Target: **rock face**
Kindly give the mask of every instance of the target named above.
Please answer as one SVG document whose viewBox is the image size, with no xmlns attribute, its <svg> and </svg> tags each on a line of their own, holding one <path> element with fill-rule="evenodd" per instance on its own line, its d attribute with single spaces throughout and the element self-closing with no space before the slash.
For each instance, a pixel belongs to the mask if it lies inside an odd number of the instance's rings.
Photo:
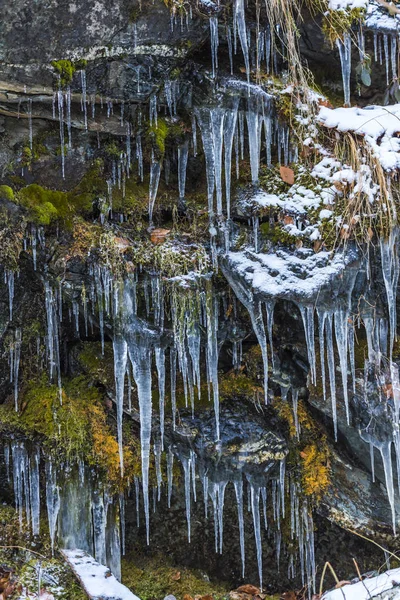
<svg viewBox="0 0 400 600">
<path fill-rule="evenodd" d="M 316 591 L 316 575 L 333 553 L 339 570 L 352 572 L 354 551 L 361 570 L 371 569 L 378 554 L 351 531 L 394 548 L 399 521 L 397 486 L 400 475 L 400 393 L 396 313 L 399 272 L 398 185 L 400 106 L 342 108 L 342 87 L 346 104 L 382 97 L 382 105 L 398 100 L 396 17 L 371 0 L 360 4 L 271 2 L 265 6 L 206 2 L 60 1 L 30 3 L 18 0 L 5 8 L 0 25 L 0 260 L 2 282 L 0 289 L 0 500 L 16 506 L 21 525 L 28 522 L 33 542 L 86 551 L 121 578 L 120 554 L 147 546 L 189 567 L 198 567 L 231 584 L 254 583 L 273 592 L 303 587 Z M 329 99 L 309 87 L 306 66 L 331 94 Z M 46 512 L 49 538 L 40 519 Z"/>
</svg>

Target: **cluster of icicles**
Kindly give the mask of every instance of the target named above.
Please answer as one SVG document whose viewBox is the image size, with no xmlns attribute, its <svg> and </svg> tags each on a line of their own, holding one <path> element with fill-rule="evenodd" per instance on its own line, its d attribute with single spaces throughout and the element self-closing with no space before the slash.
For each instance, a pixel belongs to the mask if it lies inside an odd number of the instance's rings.
<svg viewBox="0 0 400 600">
<path fill-rule="evenodd" d="M 202 485 L 205 520 L 209 517 L 210 507 L 213 516 L 215 537 L 215 553 L 223 553 L 224 505 L 225 494 L 228 484 L 232 484 L 236 500 L 239 532 L 239 543 L 242 566 L 242 577 L 245 577 L 245 505 L 252 517 L 261 590 L 263 585 L 262 552 L 262 528 L 275 543 L 277 565 L 279 566 L 281 554 L 285 549 L 285 542 L 282 538 L 281 523 L 286 514 L 290 524 L 290 543 L 296 542 L 298 550 L 295 555 L 291 549 L 288 559 L 288 578 L 296 578 L 296 565 L 299 565 L 302 582 L 315 591 L 314 528 L 311 514 L 306 500 L 301 498 L 299 486 L 285 471 L 285 459 L 280 462 L 279 477 L 271 479 L 247 475 L 243 478 L 239 470 L 232 479 L 217 476 L 209 477 L 207 467 L 200 462 L 198 468 L 196 454 L 191 450 L 189 455 L 182 455 L 174 446 L 169 446 L 167 452 L 167 483 L 163 483 L 161 467 L 161 447 L 159 441 L 154 444 L 157 485 L 153 487 L 153 511 L 156 512 L 163 489 L 170 507 L 173 494 L 173 471 L 175 458 L 180 461 L 184 477 L 184 489 L 189 544 L 191 540 L 191 524 L 192 502 L 198 502 L 198 482 Z M 121 573 L 120 560 L 125 551 L 125 496 L 113 497 L 94 483 L 82 462 L 75 465 L 58 465 L 49 457 L 45 457 L 43 475 L 45 482 L 45 499 L 51 544 L 53 550 L 56 540 L 66 548 L 81 548 L 93 554 L 100 563 L 107 564 L 118 579 Z M 41 451 L 36 445 L 28 448 L 24 441 L 15 440 L 3 445 L 8 482 L 13 483 L 16 507 L 22 530 L 24 517 L 34 536 L 40 535 L 41 494 Z M 144 501 L 145 489 L 139 478 L 135 476 L 129 500 L 136 503 L 136 521 L 139 528 L 141 495 Z"/>
<path fill-rule="evenodd" d="M 392 359 L 394 344 L 397 337 L 397 320 L 396 301 L 400 270 L 399 258 L 400 246 L 400 231 L 394 228 L 387 239 L 380 238 L 381 270 L 386 293 L 388 317 L 377 317 L 369 312 L 361 315 L 367 341 L 368 358 L 365 365 L 365 375 L 371 366 L 378 373 L 376 383 L 379 389 L 389 382 L 391 400 L 384 399 L 392 425 L 392 431 L 383 439 L 374 434 L 372 425 L 374 420 L 371 415 L 370 426 L 360 432 L 361 437 L 370 444 L 372 477 L 374 481 L 374 448 L 378 449 L 383 462 L 387 494 L 392 514 L 393 530 L 396 534 L 396 518 L 394 481 L 392 465 L 392 445 L 395 449 L 398 485 L 400 494 L 400 388 L 398 365 Z M 361 325 L 360 315 L 354 316 L 352 309 L 352 296 L 357 274 L 356 270 L 350 270 L 345 291 L 337 300 L 332 298 L 328 307 L 326 299 L 319 300 L 319 292 L 313 299 L 296 302 L 303 322 L 310 373 L 311 384 L 317 385 L 317 367 L 315 337 L 316 331 L 315 315 L 318 320 L 318 334 L 320 357 L 320 368 L 324 401 L 330 396 L 335 439 L 338 432 L 336 374 L 334 339 L 336 343 L 342 386 L 341 393 L 344 402 L 347 424 L 350 425 L 348 373 L 351 372 L 352 390 L 356 395 L 355 328 Z M 274 307 L 276 299 L 267 298 L 263 301 L 222 263 L 222 270 L 236 296 L 248 311 L 254 332 L 261 348 L 264 370 L 265 403 L 268 403 L 268 373 L 269 369 L 268 346 L 269 342 L 273 370 L 274 364 L 272 333 Z M 291 391 L 297 436 L 300 432 L 297 416 L 297 391 Z M 369 253 L 366 254 L 363 267 L 370 281 Z M 365 405 L 369 406 L 366 382 L 364 382 Z M 282 390 L 282 397 L 286 398 L 288 390 Z M 257 242 L 253 241 L 257 252 Z M 328 395 L 327 374 L 329 383 Z"/>
<path fill-rule="evenodd" d="M 49 456 L 43 457 L 43 453 L 38 446 L 26 444 L 23 440 L 13 440 L 3 446 L 7 478 L 9 483 L 13 483 L 15 503 L 22 531 L 24 519 L 35 537 L 40 534 L 41 498 L 41 488 L 42 470 L 45 483 L 45 501 L 51 546 L 53 552 L 56 540 L 66 548 L 81 548 L 93 554 L 101 564 L 108 564 L 117 578 L 121 577 L 121 550 L 119 520 L 119 513 L 123 516 L 125 508 L 121 502 L 120 512 L 114 502 L 114 498 L 98 485 L 81 461 L 76 465 L 67 464 L 58 464 Z M 124 548 L 124 538 L 122 538 L 122 548 Z M 121 527 L 122 536 L 124 531 Z"/>
<path fill-rule="evenodd" d="M 373 35 L 374 55 L 374 59 L 379 65 L 383 65 L 383 61 L 385 62 L 386 80 L 387 86 L 392 81 L 397 81 L 398 57 L 398 39 L 397 35 L 392 35 L 375 31 Z M 341 64 L 344 95 L 344 102 L 346 106 L 350 106 L 350 95 L 351 91 L 350 84 L 352 65 L 352 36 L 349 32 L 343 34 L 343 39 L 338 38 L 336 43 L 339 53 Z M 361 23 L 357 36 L 357 42 L 356 46 L 358 50 L 360 63 L 365 70 L 369 59 L 365 49 L 365 34 Z M 361 83 L 367 83 L 366 79 Z"/>
<path fill-rule="evenodd" d="M 195 407 L 196 388 L 200 397 L 201 365 L 204 359 L 209 398 L 214 403 L 215 419 L 215 440 L 220 439 L 219 411 L 218 362 L 220 347 L 218 336 L 218 323 L 221 302 L 208 276 L 199 276 L 188 284 L 188 280 L 165 281 L 157 274 L 139 279 L 135 274 L 122 284 L 115 281 L 107 269 L 97 266 L 92 269 L 90 289 L 82 290 L 81 298 L 68 303 L 69 320 L 74 324 L 76 336 L 87 336 L 99 325 L 103 350 L 106 324 L 112 325 L 116 390 L 117 419 L 121 466 L 123 471 L 123 450 L 122 427 L 123 413 L 132 411 L 131 397 L 133 381 L 136 385 L 140 412 L 143 503 L 148 542 L 150 527 L 149 470 L 153 429 L 152 380 L 152 361 L 154 356 L 158 378 L 159 414 L 159 431 L 155 444 L 157 458 L 164 450 L 165 400 L 168 364 L 173 426 L 175 430 L 177 375 L 181 376 L 187 406 Z M 375 439 L 366 429 L 361 436 L 381 453 L 385 472 L 387 492 L 393 515 L 393 528 L 395 528 L 395 497 L 392 468 L 391 449 L 393 443 L 396 451 L 398 474 L 400 474 L 400 388 L 397 365 L 391 359 L 396 332 L 396 293 L 399 275 L 398 233 L 395 229 L 386 242 L 382 240 L 380 249 L 382 272 L 386 290 L 389 320 L 362 316 L 367 338 L 369 364 L 379 365 L 387 354 L 393 391 L 394 406 L 388 405 L 393 417 L 393 437 L 384 441 Z M 347 296 L 330 309 L 319 307 L 318 303 L 298 305 L 304 325 L 311 381 L 316 384 L 315 312 L 318 316 L 323 398 L 328 398 L 326 370 L 328 374 L 335 436 L 337 432 L 337 421 L 334 337 L 338 354 L 346 416 L 349 420 L 348 379 L 348 363 L 355 392 L 354 327 L 351 317 L 351 301 L 355 272 L 347 288 Z M 274 359 L 272 335 L 274 310 L 274 300 L 266 301 L 266 320 L 261 302 L 223 267 L 224 272 L 233 291 L 249 313 L 254 331 L 260 344 L 264 365 L 265 402 L 268 402 L 268 387 L 269 353 L 274 367 Z M 61 402 L 60 331 L 64 312 L 63 283 L 54 288 L 47 279 L 44 283 L 47 322 L 46 357 L 51 379 L 59 383 Z M 22 331 L 15 328 L 15 340 L 10 346 L 10 380 L 14 382 L 15 406 L 18 411 L 18 368 L 20 359 Z M 4 278 L 9 288 L 10 318 L 13 313 L 14 275 L 7 271 Z M 292 389 L 291 395 L 297 432 L 300 436 L 297 414 L 297 391 Z M 238 348 L 241 344 L 234 340 L 232 353 L 234 366 L 238 366 Z M 29 467 L 32 471 L 31 481 L 37 480 L 33 463 Z M 138 315 L 153 316 L 153 323 L 144 320 Z M 182 460 L 187 490 L 187 466 Z M 190 502 L 187 514 L 190 524 Z M 221 307 L 226 315 L 227 307 Z M 204 358 L 201 351 L 205 345 Z"/>
</svg>

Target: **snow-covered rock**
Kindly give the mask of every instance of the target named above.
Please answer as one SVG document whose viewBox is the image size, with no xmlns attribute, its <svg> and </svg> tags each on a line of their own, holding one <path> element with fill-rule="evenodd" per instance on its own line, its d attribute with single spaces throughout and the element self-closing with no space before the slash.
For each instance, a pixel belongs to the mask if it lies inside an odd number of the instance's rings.
<svg viewBox="0 0 400 600">
<path fill-rule="evenodd" d="M 79 549 L 69 550 L 65 549 L 61 551 L 73 571 L 91 600 L 140 600 L 127 587 L 122 584 L 113 576 L 108 568 L 100 564 L 91 556 L 84 551 Z"/>
<path fill-rule="evenodd" d="M 322 596 L 322 600 L 370 600 L 373 598 L 384 600 L 400 600 L 400 580 L 400 568 L 387 571 L 376 577 L 368 578 L 353 584 L 349 584 L 337 589 L 328 592 Z"/>
</svg>

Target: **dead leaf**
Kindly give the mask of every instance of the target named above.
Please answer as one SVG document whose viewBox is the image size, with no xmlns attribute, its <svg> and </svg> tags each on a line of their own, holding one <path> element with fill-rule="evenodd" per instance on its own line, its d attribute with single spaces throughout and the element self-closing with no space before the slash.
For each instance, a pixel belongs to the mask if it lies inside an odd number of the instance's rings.
<svg viewBox="0 0 400 600">
<path fill-rule="evenodd" d="M 171 578 L 175 581 L 179 581 L 181 577 L 181 573 L 179 571 L 174 574 L 173 574 Z M 189 595 L 187 599 L 185 595 L 184 600 L 189 600 L 189 597 L 192 600 L 194 600 Z"/>
<path fill-rule="evenodd" d="M 171 230 L 169 229 L 158 228 L 152 230 L 150 236 L 151 242 L 156 245 L 163 243 L 165 241 Z"/>
<path fill-rule="evenodd" d="M 126 251 L 130 246 L 131 245 L 128 239 L 121 237 L 115 237 L 114 240 L 116 247 L 122 252 Z"/>
<path fill-rule="evenodd" d="M 316 240 L 314 243 L 313 248 L 314 246 L 314 252 L 317 253 L 319 252 L 323 244 L 322 240 Z"/>
<path fill-rule="evenodd" d="M 289 167 L 284 166 L 280 166 L 280 175 L 283 181 L 288 184 L 293 185 L 295 180 L 294 173 L 294 171 Z"/>
<path fill-rule="evenodd" d="M 284 226 L 285 225 L 294 224 L 294 220 L 293 217 L 289 216 L 290 215 L 285 215 L 283 219 Z"/>
<path fill-rule="evenodd" d="M 260 591 L 261 590 L 257 587 L 253 585 L 249 584 L 244 584 L 236 589 L 236 591 L 240 593 L 244 593 L 252 595 L 258 594 Z"/>
</svg>

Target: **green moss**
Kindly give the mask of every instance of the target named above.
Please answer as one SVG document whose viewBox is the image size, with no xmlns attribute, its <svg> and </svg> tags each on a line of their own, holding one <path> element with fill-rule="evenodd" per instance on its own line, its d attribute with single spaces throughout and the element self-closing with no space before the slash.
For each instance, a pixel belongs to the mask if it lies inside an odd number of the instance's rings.
<svg viewBox="0 0 400 600">
<path fill-rule="evenodd" d="M 13 202 L 14 200 L 14 192 L 12 188 L 6 185 L 0 185 L 0 199 L 8 200 L 9 201 Z"/>
<path fill-rule="evenodd" d="M 86 213 L 92 210 L 93 201 L 100 196 L 105 196 L 107 192 L 107 186 L 105 178 L 103 175 L 104 167 L 104 161 L 101 159 L 96 159 L 85 174 L 79 183 L 68 195 L 68 197 L 70 204 L 74 209 L 74 213 Z"/>
<path fill-rule="evenodd" d="M 104 348 L 104 354 L 102 351 L 101 342 L 85 342 L 82 349 L 79 354 L 79 361 L 87 374 L 94 380 L 99 382 L 110 389 L 112 389 L 114 385 L 114 362 L 112 344 L 110 343 L 105 343 Z"/>
<path fill-rule="evenodd" d="M 72 81 L 74 75 L 77 70 L 83 69 L 87 66 L 87 61 L 83 59 L 77 61 L 73 61 L 65 59 L 51 61 L 51 65 L 59 76 L 61 86 L 64 87 L 69 85 Z"/>
<path fill-rule="evenodd" d="M 159 600 L 169 594 L 173 595 L 179 600 L 183 600 L 184 595 L 189 595 L 193 598 L 198 595 L 204 596 L 208 595 L 217 600 L 228 597 L 229 589 L 228 584 L 206 581 L 201 572 L 173 566 L 166 556 L 147 557 L 134 555 L 122 560 L 122 580 L 131 590 L 143 600 Z M 180 575 L 177 577 L 178 570 Z"/>
<path fill-rule="evenodd" d="M 296 243 L 298 237 L 293 236 L 286 232 L 286 231 L 280 223 L 274 223 L 272 226 L 269 222 L 265 222 L 260 224 L 260 232 L 263 238 L 273 242 L 273 244 L 282 244 L 286 246 L 291 245 Z"/>
<path fill-rule="evenodd" d="M 33 441 L 40 441 L 41 445 L 48 453 L 52 453 L 57 461 L 82 459 L 90 466 L 94 467 L 115 490 L 123 489 L 134 472 L 136 463 L 140 464 L 138 448 L 138 443 L 124 448 L 125 479 L 121 479 L 118 444 L 108 424 L 102 394 L 89 378 L 81 376 L 63 381 L 61 396 L 58 386 L 49 383 L 46 377 L 28 382 L 20 392 L 20 401 L 21 411 L 16 413 L 11 402 L 0 406 L 0 432 L 6 436 L 11 433 L 20 432 Z"/>
<path fill-rule="evenodd" d="M 49 225 L 53 220 L 67 216 L 69 212 L 68 201 L 68 197 L 66 193 L 47 189 L 37 184 L 32 184 L 20 190 L 18 197 L 19 203 L 28 210 L 30 220 L 41 225 Z"/>
<path fill-rule="evenodd" d="M 165 145 L 167 136 L 169 132 L 169 128 L 167 123 L 165 119 L 159 118 L 156 123 L 152 124 L 149 129 L 149 133 L 161 155 L 165 154 Z"/>
<path fill-rule="evenodd" d="M 173 141 L 178 141 L 183 136 L 185 125 L 181 122 L 171 122 L 165 118 L 158 118 L 157 123 L 153 123 L 148 129 L 149 136 L 157 150 L 162 155 L 164 154 L 167 141 L 171 143 Z"/>
</svg>

